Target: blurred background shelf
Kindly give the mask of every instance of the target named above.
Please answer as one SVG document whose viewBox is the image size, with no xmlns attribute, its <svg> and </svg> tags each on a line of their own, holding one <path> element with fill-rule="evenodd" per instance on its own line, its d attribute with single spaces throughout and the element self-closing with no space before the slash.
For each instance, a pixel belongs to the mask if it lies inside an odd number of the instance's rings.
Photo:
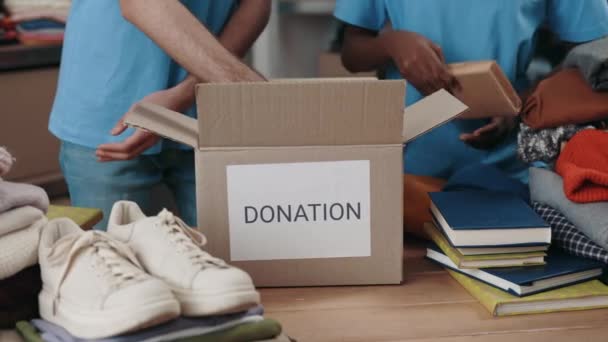
<svg viewBox="0 0 608 342">
<path fill-rule="evenodd" d="M 6 71 L 31 68 L 58 66 L 60 61 L 62 46 L 60 45 L 34 46 L 22 45 L 4 45 L 0 47 L 0 71 Z"/>
<path fill-rule="evenodd" d="M 332 15 L 335 4 L 335 0 L 280 0 L 278 9 L 280 14 L 292 14 L 315 15 Z"/>
</svg>

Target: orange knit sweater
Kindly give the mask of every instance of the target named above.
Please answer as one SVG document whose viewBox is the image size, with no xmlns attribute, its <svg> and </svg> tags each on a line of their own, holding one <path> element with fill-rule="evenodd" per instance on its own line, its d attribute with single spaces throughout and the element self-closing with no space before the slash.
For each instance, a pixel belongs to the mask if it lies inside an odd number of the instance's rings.
<svg viewBox="0 0 608 342">
<path fill-rule="evenodd" d="M 591 129 L 581 131 L 574 136 L 565 146 L 558 159 L 556 165 L 556 171 L 563 177 L 564 191 L 566 196 L 573 202 L 582 203 L 608 201 L 608 132 L 598 130 Z"/>
</svg>

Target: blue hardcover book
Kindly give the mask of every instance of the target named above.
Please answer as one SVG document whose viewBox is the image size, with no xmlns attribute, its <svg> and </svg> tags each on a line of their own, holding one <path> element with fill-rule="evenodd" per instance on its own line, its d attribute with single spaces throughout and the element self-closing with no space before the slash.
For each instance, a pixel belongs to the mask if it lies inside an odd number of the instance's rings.
<svg viewBox="0 0 608 342">
<path fill-rule="evenodd" d="M 523 246 L 546 245 L 551 242 L 551 228 L 527 203 L 517 196 L 499 192 L 477 191 L 456 191 L 452 192 L 437 192 L 429 194 L 431 201 L 431 212 L 438 225 L 455 248 L 461 248 L 465 247 L 496 246 Z"/>
<path fill-rule="evenodd" d="M 518 296 L 524 296 L 566 286 L 585 281 L 598 278 L 602 275 L 604 264 L 593 260 L 567 254 L 559 249 L 552 248 L 548 252 L 545 265 L 502 268 L 472 269 L 459 269 L 434 243 L 427 248 L 427 257 L 446 267 Z"/>
</svg>

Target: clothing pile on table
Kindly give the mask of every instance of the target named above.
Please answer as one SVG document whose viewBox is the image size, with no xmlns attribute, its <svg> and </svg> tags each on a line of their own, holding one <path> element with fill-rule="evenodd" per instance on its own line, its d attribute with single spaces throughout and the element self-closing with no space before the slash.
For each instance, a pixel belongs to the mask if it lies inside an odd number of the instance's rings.
<svg viewBox="0 0 608 342">
<path fill-rule="evenodd" d="M 518 152 L 521 159 L 537 167 L 531 168 L 529 182 L 531 200 L 536 211 L 552 228 L 554 243 L 573 254 L 608 263 L 608 130 L 608 37 L 600 40 L 577 46 L 567 56 L 560 70 L 541 82 L 533 94 L 526 102 L 522 111 L 522 121 L 518 141 Z"/>
<path fill-rule="evenodd" d="M 279 323 L 271 319 L 263 319 L 263 307 L 258 307 L 242 313 L 206 318 L 181 318 L 155 327 L 124 335 L 93 340 L 99 342 L 141 342 L 164 341 L 197 342 L 240 341 L 264 341 L 289 342 L 290 340 L 281 334 L 281 327 Z M 36 319 L 29 322 L 21 322 L 17 323 L 17 329 L 28 342 L 83 342 L 88 340 L 75 337 L 62 327 L 40 319 Z"/>
<path fill-rule="evenodd" d="M 0 328 L 12 328 L 18 320 L 35 318 L 38 314 L 38 307 L 37 296 L 41 286 L 40 272 L 38 266 L 38 243 L 41 230 L 47 222 L 45 215 L 49 204 L 49 200 L 46 193 L 42 189 L 32 185 L 5 181 L 0 179 Z M 14 159 L 5 149 L 0 147 L 0 177 L 4 176 L 10 171 Z"/>
<path fill-rule="evenodd" d="M 65 27 L 65 21 L 67 17 L 71 3 L 71 0 L 6 0 L 5 5 L 7 10 L 11 16 L 25 18 L 17 23 L 15 29 L 17 38 L 23 45 L 47 45 L 60 44 L 63 42 Z"/>
<path fill-rule="evenodd" d="M 64 38 L 65 24 L 45 19 L 37 19 L 28 21 L 17 24 L 17 36 L 20 42 L 25 45 L 44 45 L 61 44 Z"/>
</svg>

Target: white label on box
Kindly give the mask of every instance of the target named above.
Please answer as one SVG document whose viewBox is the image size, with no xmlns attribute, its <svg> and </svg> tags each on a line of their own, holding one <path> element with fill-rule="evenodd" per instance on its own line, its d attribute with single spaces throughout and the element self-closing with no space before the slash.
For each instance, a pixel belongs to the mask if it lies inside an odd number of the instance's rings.
<svg viewBox="0 0 608 342">
<path fill-rule="evenodd" d="M 227 181 L 231 261 L 326 258 L 355 257 L 371 256 L 370 199 L 370 163 L 367 159 L 360 161 L 343 161 L 277 164 L 237 165 L 227 166 Z"/>
</svg>

